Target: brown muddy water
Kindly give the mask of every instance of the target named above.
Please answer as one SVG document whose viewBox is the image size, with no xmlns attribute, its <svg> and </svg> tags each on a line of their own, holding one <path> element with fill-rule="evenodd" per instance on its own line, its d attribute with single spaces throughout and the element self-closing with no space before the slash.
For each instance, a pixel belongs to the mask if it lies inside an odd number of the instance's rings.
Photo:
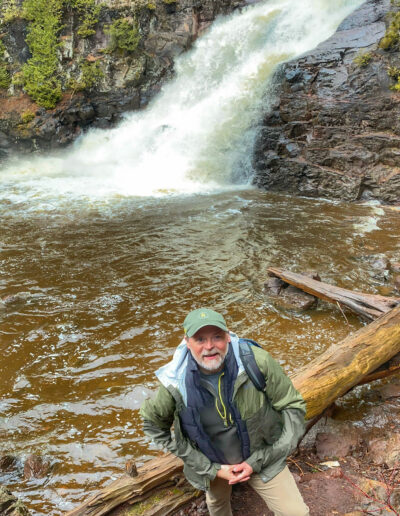
<svg viewBox="0 0 400 516">
<path fill-rule="evenodd" d="M 0 312 L 0 454 L 11 453 L 21 458 L 20 468 L 0 475 L 0 481 L 25 501 L 34 514 L 61 514 L 122 473 L 126 460 L 134 458 L 140 463 L 156 452 L 142 434 L 137 412 L 145 396 L 156 387 L 153 371 L 169 360 L 182 335 L 181 325 L 187 311 L 202 306 L 209 306 L 223 312 L 233 332 L 256 339 L 274 355 L 289 373 L 312 359 L 334 342 L 361 326 L 361 321 L 348 315 L 349 326 L 337 308 L 322 303 L 317 310 L 303 313 L 289 312 L 274 306 L 262 292 L 268 266 L 273 265 L 299 271 L 315 268 L 326 282 L 374 293 L 385 293 L 391 276 L 373 267 L 374 256 L 381 254 L 400 262 L 400 211 L 375 205 L 342 204 L 273 195 L 249 189 L 204 195 L 193 195 L 145 200 L 116 197 L 113 201 L 92 203 L 77 200 L 40 211 L 29 203 L 4 201 L 0 205 L 2 224 L 0 232 L 0 298 L 24 292 L 27 299 Z M 47 456 L 54 466 L 47 478 L 23 480 L 22 463 L 30 453 Z M 354 393 L 351 410 L 357 409 L 364 401 Z"/>
</svg>

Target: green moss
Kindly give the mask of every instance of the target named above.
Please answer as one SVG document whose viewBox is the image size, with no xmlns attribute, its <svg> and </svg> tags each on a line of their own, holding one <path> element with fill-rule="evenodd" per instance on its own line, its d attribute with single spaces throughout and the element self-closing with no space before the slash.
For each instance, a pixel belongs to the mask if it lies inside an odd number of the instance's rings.
<svg viewBox="0 0 400 516">
<path fill-rule="evenodd" d="M 400 11 L 396 13 L 390 13 L 391 20 L 388 28 L 384 36 L 379 43 L 379 47 L 385 50 L 388 50 L 397 48 L 400 40 Z"/>
<path fill-rule="evenodd" d="M 25 17 L 24 16 L 24 11 L 17 5 L 16 0 L 10 0 L 7 6 L 3 12 L 2 15 L 2 20 L 4 24 L 8 24 L 13 22 L 14 20 Z"/>
<path fill-rule="evenodd" d="M 146 6 L 147 8 L 147 9 L 151 10 L 155 10 L 156 8 L 156 4 L 152 2 L 148 2 Z"/>
<path fill-rule="evenodd" d="M 25 110 L 21 115 L 21 120 L 22 124 L 26 125 L 30 123 L 35 117 L 35 113 L 29 110 Z"/>
<path fill-rule="evenodd" d="M 79 25 L 77 33 L 80 37 L 85 38 L 89 37 L 95 33 L 95 27 L 99 20 L 99 16 L 101 11 L 102 6 L 96 4 L 95 0 L 69 0 L 68 3 L 71 7 L 77 10 L 79 15 Z"/>
<path fill-rule="evenodd" d="M 177 2 L 177 0 L 163 0 L 163 3 L 166 4 L 176 4 Z"/>
<path fill-rule="evenodd" d="M 11 81 L 12 84 L 18 87 L 23 87 L 24 83 L 23 73 L 21 72 L 17 72 L 13 74 Z"/>
<path fill-rule="evenodd" d="M 0 40 L 0 89 L 8 89 L 11 83 L 11 81 L 4 55 L 6 50 L 4 43 Z"/>
<path fill-rule="evenodd" d="M 0 89 L 8 89 L 11 83 L 10 75 L 9 74 L 6 65 L 2 64 L 0 64 Z"/>
<path fill-rule="evenodd" d="M 400 91 L 400 68 L 394 67 L 395 66 L 392 66 L 388 67 L 388 76 L 395 80 L 396 83 L 389 88 L 393 90 L 394 91 Z"/>
<path fill-rule="evenodd" d="M 25 0 L 24 8 L 27 19 L 30 20 L 26 41 L 31 52 L 32 56 L 22 68 L 24 88 L 28 95 L 36 101 L 39 105 L 49 109 L 53 108 L 62 97 L 60 78 L 58 72 L 57 48 L 59 47 L 58 34 L 61 29 L 62 0 Z"/>
<path fill-rule="evenodd" d="M 104 74 L 100 66 L 99 62 L 95 62 L 83 61 L 80 65 L 80 76 L 78 80 L 71 80 L 68 85 L 70 89 L 77 91 L 89 90 L 96 86 L 104 76 Z"/>
<path fill-rule="evenodd" d="M 144 514 L 144 513 L 162 500 L 162 498 L 161 494 L 155 494 L 146 500 L 142 502 L 136 503 L 134 507 L 133 508 L 128 510 L 125 514 L 127 516 L 140 516 Z"/>
<path fill-rule="evenodd" d="M 368 66 L 368 65 L 372 59 L 372 54 L 369 52 L 362 54 L 355 57 L 353 61 L 356 65 L 360 67 L 364 67 Z"/>
<path fill-rule="evenodd" d="M 114 21 L 105 31 L 107 33 L 111 35 L 111 42 L 108 50 L 112 52 L 118 49 L 133 52 L 139 46 L 140 38 L 138 24 L 136 20 L 131 21 L 128 19 L 122 18 Z"/>
</svg>

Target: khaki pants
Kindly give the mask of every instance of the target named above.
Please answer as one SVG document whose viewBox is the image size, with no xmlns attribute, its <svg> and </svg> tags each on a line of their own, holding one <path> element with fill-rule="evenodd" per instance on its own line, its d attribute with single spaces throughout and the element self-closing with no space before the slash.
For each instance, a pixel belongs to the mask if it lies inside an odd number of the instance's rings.
<svg viewBox="0 0 400 516">
<path fill-rule="evenodd" d="M 248 482 L 249 484 L 261 497 L 275 516 L 309 516 L 309 511 L 302 498 L 294 479 L 287 466 L 278 475 L 268 482 L 264 483 L 257 474 L 253 474 Z M 206 494 L 207 505 L 209 510 L 210 516 L 232 516 L 230 501 L 232 486 L 225 480 L 216 477 L 214 481 L 211 482 L 210 489 Z"/>
</svg>

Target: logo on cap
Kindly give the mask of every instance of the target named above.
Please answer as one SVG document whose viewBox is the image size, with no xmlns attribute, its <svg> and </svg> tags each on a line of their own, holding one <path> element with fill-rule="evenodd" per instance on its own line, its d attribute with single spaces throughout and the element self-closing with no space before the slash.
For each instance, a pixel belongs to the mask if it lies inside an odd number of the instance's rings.
<svg viewBox="0 0 400 516">
<path fill-rule="evenodd" d="M 200 315 L 201 318 L 206 318 L 209 316 L 204 312 L 203 311 Z"/>
</svg>

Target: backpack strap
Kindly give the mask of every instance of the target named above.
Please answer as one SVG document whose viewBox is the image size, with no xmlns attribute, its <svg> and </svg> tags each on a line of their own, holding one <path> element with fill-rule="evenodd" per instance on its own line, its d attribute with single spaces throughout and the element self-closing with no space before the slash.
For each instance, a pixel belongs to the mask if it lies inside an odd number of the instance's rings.
<svg viewBox="0 0 400 516">
<path fill-rule="evenodd" d="M 239 354 L 246 372 L 252 382 L 256 388 L 260 391 L 265 391 L 266 381 L 264 376 L 260 370 L 256 362 L 253 351 L 250 347 L 255 346 L 261 348 L 261 346 L 256 342 L 250 339 L 239 339 Z"/>
</svg>

